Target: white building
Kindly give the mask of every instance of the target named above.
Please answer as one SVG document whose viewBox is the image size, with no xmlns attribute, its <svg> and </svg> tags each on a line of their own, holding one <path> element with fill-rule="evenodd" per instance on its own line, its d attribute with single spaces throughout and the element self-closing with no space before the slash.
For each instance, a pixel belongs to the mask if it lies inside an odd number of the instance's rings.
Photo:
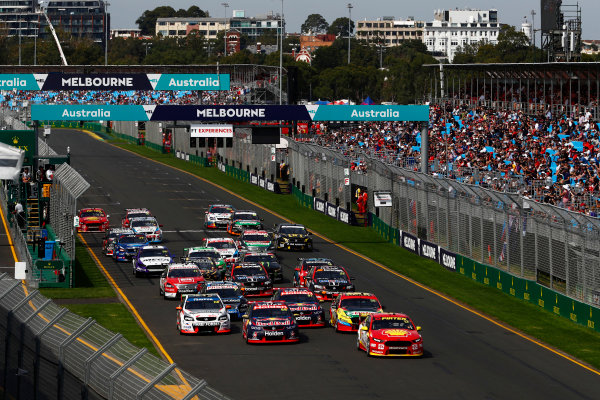
<svg viewBox="0 0 600 400">
<path fill-rule="evenodd" d="M 422 21 L 415 21 L 413 17 L 409 17 L 405 20 L 397 19 L 393 17 L 384 17 L 374 20 L 361 20 L 357 21 L 356 34 L 356 39 L 366 41 L 370 43 L 379 43 L 384 46 L 388 47 L 400 45 L 404 40 L 423 40 L 423 30 L 425 23 Z"/>
<path fill-rule="evenodd" d="M 434 13 L 434 21 L 426 23 L 423 36 L 423 40 L 427 47 L 428 51 L 439 57 L 446 58 L 451 62 L 459 48 L 468 44 L 475 44 L 482 41 L 496 45 L 500 28 L 497 15 L 497 10 L 493 9 L 489 10 L 475 10 L 467 9 L 461 10 L 457 9 L 455 10 L 439 10 Z"/>
</svg>

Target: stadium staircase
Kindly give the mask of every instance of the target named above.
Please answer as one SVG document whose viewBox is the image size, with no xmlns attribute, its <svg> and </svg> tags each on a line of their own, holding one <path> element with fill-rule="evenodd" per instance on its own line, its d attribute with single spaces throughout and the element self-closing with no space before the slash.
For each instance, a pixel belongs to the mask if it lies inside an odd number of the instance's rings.
<svg viewBox="0 0 600 400">
<path fill-rule="evenodd" d="M 366 213 L 360 213 L 356 212 L 354 213 L 356 220 L 356 222 L 358 226 L 368 226 L 368 214 Z"/>
<path fill-rule="evenodd" d="M 288 181 L 283 180 L 279 178 L 278 177 L 277 181 L 280 191 L 281 194 L 292 194 L 292 187 L 290 182 Z"/>
<path fill-rule="evenodd" d="M 39 206 L 38 199 L 34 198 L 28 198 L 27 201 L 27 209 L 26 213 L 28 226 L 33 227 L 40 227 L 40 211 Z"/>
</svg>

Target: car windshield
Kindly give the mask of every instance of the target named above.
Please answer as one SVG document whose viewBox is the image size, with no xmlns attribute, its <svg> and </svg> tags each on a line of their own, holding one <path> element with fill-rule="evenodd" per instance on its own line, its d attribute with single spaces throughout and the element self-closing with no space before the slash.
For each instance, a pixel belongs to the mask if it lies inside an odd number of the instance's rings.
<svg viewBox="0 0 600 400">
<path fill-rule="evenodd" d="M 302 269 L 305 270 L 309 270 L 311 267 L 316 266 L 332 266 L 335 264 L 331 261 L 317 261 L 319 262 L 314 262 L 303 264 Z"/>
<path fill-rule="evenodd" d="M 208 250 L 206 251 L 196 251 L 189 253 L 189 258 L 206 258 L 204 257 L 220 259 L 220 256 L 218 252 L 213 250 Z"/>
<path fill-rule="evenodd" d="M 280 232 L 284 234 L 293 234 L 302 235 L 307 233 L 305 229 L 303 227 L 293 226 L 283 226 L 285 227 L 281 227 Z"/>
<path fill-rule="evenodd" d="M 202 270 L 210 270 L 214 268 L 215 266 L 214 262 L 210 259 L 199 259 L 195 260 L 191 261 L 196 265 Z"/>
<path fill-rule="evenodd" d="M 259 218 L 257 214 L 253 213 L 236 213 L 235 215 L 234 213 L 233 219 L 238 220 L 259 220 Z"/>
<path fill-rule="evenodd" d="M 254 309 L 252 312 L 252 318 L 288 318 L 290 315 L 289 309 L 286 307 L 282 307 L 280 308 L 258 309 Z"/>
<path fill-rule="evenodd" d="M 375 319 L 372 324 L 372 330 L 391 329 L 401 329 L 414 330 L 414 326 L 411 321 L 405 318 L 384 318 L 380 319 Z"/>
<path fill-rule="evenodd" d="M 270 235 L 266 233 L 262 234 L 244 234 L 242 240 L 247 241 L 270 241 Z"/>
<path fill-rule="evenodd" d="M 186 301 L 185 306 L 186 310 L 211 310 L 218 309 L 222 308 L 222 304 L 219 300 L 211 299 L 204 299 L 200 300 L 196 299 Z"/>
<path fill-rule="evenodd" d="M 147 240 L 145 235 L 124 235 L 119 238 L 119 243 L 130 244 L 136 244 L 147 243 Z"/>
<path fill-rule="evenodd" d="M 340 270 L 317 270 L 314 275 L 314 279 L 331 280 L 340 280 L 347 281 L 347 277 L 344 271 Z"/>
<path fill-rule="evenodd" d="M 209 212 L 212 213 L 232 213 L 233 211 L 233 209 L 229 207 L 212 206 Z"/>
<path fill-rule="evenodd" d="M 150 227 L 154 226 L 158 226 L 157 225 L 156 221 L 152 220 L 141 220 L 137 219 L 139 220 L 134 220 L 130 223 L 133 228 L 138 227 L 146 227 L 150 226 Z"/>
<path fill-rule="evenodd" d="M 81 217 L 85 218 L 94 217 L 104 217 L 105 214 L 102 211 L 96 210 L 92 211 L 86 211 L 81 213 Z"/>
<path fill-rule="evenodd" d="M 169 253 L 167 249 L 142 249 L 140 252 L 140 257 L 170 257 Z"/>
<path fill-rule="evenodd" d="M 169 270 L 167 277 L 171 278 L 186 278 L 197 277 L 201 276 L 201 271 L 197 268 L 176 268 Z"/>
<path fill-rule="evenodd" d="M 128 219 L 130 219 L 130 220 L 134 218 L 146 217 L 150 214 L 149 213 L 143 212 L 135 212 L 137 213 L 132 213 L 128 214 Z"/>
<path fill-rule="evenodd" d="M 235 248 L 235 244 L 233 242 L 227 241 L 223 241 L 221 242 L 213 242 L 207 243 L 212 247 L 213 247 L 217 249 L 230 249 Z"/>
<path fill-rule="evenodd" d="M 273 255 L 269 255 L 265 254 L 266 255 L 245 255 L 244 257 L 244 261 L 251 262 L 277 262 L 277 258 Z"/>
<path fill-rule="evenodd" d="M 378 301 L 374 299 L 364 298 L 347 298 L 340 301 L 340 307 L 346 309 L 356 311 L 375 311 L 379 309 L 380 305 Z"/>
<path fill-rule="evenodd" d="M 317 303 L 318 301 L 315 296 L 311 293 L 295 293 L 291 294 L 283 294 L 280 296 L 281 300 L 288 302 L 297 303 Z"/>
<path fill-rule="evenodd" d="M 238 297 L 242 296 L 241 292 L 239 288 L 209 288 L 211 287 L 207 288 L 206 293 L 213 294 L 218 294 L 222 298 L 231 298 Z"/>
<path fill-rule="evenodd" d="M 247 275 L 248 276 L 263 276 L 264 272 L 262 268 L 256 267 L 236 267 L 233 272 L 233 276 Z"/>
</svg>

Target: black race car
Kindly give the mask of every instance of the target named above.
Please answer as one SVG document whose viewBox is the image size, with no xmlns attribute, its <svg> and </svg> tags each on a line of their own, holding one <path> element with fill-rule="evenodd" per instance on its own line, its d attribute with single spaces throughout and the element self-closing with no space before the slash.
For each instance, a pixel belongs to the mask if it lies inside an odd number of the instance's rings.
<svg viewBox="0 0 600 400">
<path fill-rule="evenodd" d="M 241 256 L 239 261 L 240 263 L 245 262 L 258 263 L 262 265 L 266 269 L 269 276 L 272 281 L 282 281 L 283 279 L 282 268 L 276 256 L 272 253 L 246 253 Z"/>
<path fill-rule="evenodd" d="M 294 249 L 305 250 L 313 250 L 313 243 L 310 232 L 308 232 L 304 226 L 299 224 L 275 224 L 273 233 L 276 249 L 285 249 L 290 250 Z"/>
</svg>

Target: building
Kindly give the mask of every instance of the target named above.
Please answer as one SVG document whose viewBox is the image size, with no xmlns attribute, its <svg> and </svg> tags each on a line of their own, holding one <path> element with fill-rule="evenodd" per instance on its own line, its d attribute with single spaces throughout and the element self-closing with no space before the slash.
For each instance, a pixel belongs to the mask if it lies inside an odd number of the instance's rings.
<svg viewBox="0 0 600 400">
<path fill-rule="evenodd" d="M 439 10 L 434 13 L 434 21 L 426 23 L 423 35 L 423 40 L 427 47 L 428 51 L 441 58 L 447 58 L 451 63 L 458 49 L 468 44 L 472 45 L 482 42 L 488 42 L 496 45 L 500 29 L 500 25 L 498 21 L 497 10 L 493 9 L 487 10 L 455 9 L 457 10 Z"/>
<path fill-rule="evenodd" d="M 299 42 L 300 40 L 300 50 L 306 50 L 311 53 L 320 47 L 327 47 L 331 46 L 336 39 L 336 36 L 332 34 L 321 34 L 317 35 L 300 35 Z"/>
<path fill-rule="evenodd" d="M 235 54 L 241 50 L 241 33 L 236 30 L 230 30 L 226 32 L 226 40 L 227 38 L 226 45 L 227 51 L 226 55 Z"/>
<path fill-rule="evenodd" d="M 271 33 L 275 35 L 279 35 L 281 26 L 285 27 L 285 20 L 282 20 L 280 15 L 272 12 L 267 14 L 249 18 L 244 16 L 246 15 L 239 10 L 236 10 L 233 18 L 230 19 L 230 25 L 229 29 L 234 29 L 238 31 L 243 35 L 247 35 L 251 42 L 254 42 L 263 35 Z"/>
<path fill-rule="evenodd" d="M 41 15 L 35 12 L 39 6 L 37 0 L 0 0 L 0 28 L 3 34 L 10 36 L 18 36 L 31 37 L 35 36 L 39 29 L 40 19 Z"/>
<path fill-rule="evenodd" d="M 141 38 L 141 29 L 133 28 L 120 28 L 118 29 L 111 29 L 110 31 L 110 35 L 111 39 L 114 38 Z"/>
<path fill-rule="evenodd" d="M 64 31 L 72 36 L 81 38 L 85 37 L 91 39 L 95 42 L 104 44 L 107 39 L 110 32 L 110 15 L 106 13 L 108 5 L 105 0 L 49 0 L 45 8 L 47 14 L 51 22 L 55 29 Z M 40 30 L 40 36 L 48 35 L 47 34 L 44 26 Z M 41 24 L 45 25 L 45 19 Z"/>
<path fill-rule="evenodd" d="M 357 21 L 356 34 L 357 39 L 380 45 L 387 47 L 397 46 L 406 40 L 417 40 L 422 41 L 425 21 L 415 21 L 413 17 L 409 17 L 405 20 L 397 20 L 393 17 L 383 17 L 375 20 L 367 20 Z"/>
<path fill-rule="evenodd" d="M 581 41 L 582 47 L 582 54 L 588 54 L 592 55 L 600 53 L 600 40 L 583 40 Z"/>
</svg>

